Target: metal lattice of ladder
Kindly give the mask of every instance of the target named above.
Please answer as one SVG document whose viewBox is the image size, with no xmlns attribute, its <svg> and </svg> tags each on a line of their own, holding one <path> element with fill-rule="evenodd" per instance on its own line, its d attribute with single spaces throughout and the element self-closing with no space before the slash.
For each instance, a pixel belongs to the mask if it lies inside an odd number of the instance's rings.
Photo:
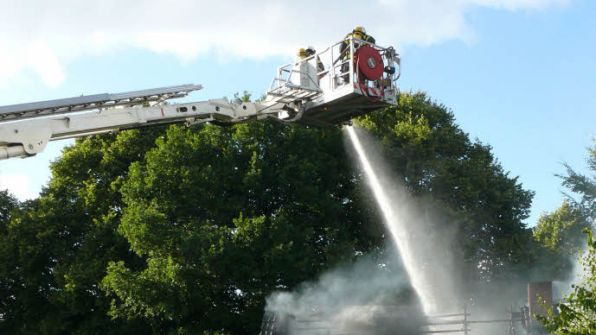
<svg viewBox="0 0 596 335">
<path fill-rule="evenodd" d="M 294 64 L 289 64 L 278 69 L 278 73 L 273 81 L 270 89 L 267 94 L 272 102 L 285 104 L 300 101 L 310 100 L 322 94 L 322 90 L 319 86 L 316 69 L 310 63 L 314 59 L 310 57 Z"/>
<path fill-rule="evenodd" d="M 182 85 L 128 92 L 118 93 L 113 94 L 107 93 L 53 100 L 12 105 L 0 106 L 0 121 L 6 121 L 16 119 L 21 119 L 39 116 L 68 113 L 94 109 L 98 109 L 119 106 L 130 106 L 139 105 L 152 102 L 161 102 L 169 99 L 183 97 L 194 91 L 202 89 L 201 85 L 188 84 Z"/>
</svg>

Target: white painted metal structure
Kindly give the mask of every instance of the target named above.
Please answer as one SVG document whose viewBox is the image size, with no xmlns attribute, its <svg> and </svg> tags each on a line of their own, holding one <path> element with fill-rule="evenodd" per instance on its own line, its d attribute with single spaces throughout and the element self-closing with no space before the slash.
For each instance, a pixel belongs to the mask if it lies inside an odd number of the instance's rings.
<svg viewBox="0 0 596 335">
<path fill-rule="evenodd" d="M 218 124 L 243 122 L 254 119 L 272 118 L 284 122 L 297 122 L 310 125 L 327 126 L 342 124 L 354 117 L 382 107 L 396 104 L 397 92 L 396 81 L 399 77 L 399 57 L 393 49 L 371 45 L 381 56 L 385 67 L 382 77 L 377 80 L 364 80 L 357 67 L 354 57 L 357 49 L 368 43 L 358 40 L 351 39 L 334 44 L 328 48 L 305 59 L 280 67 L 264 101 L 252 103 L 231 103 L 223 99 L 177 104 L 163 103 L 169 99 L 183 97 L 194 91 L 202 89 L 200 85 L 184 85 L 115 94 L 102 94 L 5 106 L 0 106 L 0 159 L 34 155 L 42 151 L 49 141 L 83 136 L 159 124 L 167 124 L 181 122 L 192 124 L 211 122 Z M 340 50 L 343 42 L 344 54 Z"/>
</svg>

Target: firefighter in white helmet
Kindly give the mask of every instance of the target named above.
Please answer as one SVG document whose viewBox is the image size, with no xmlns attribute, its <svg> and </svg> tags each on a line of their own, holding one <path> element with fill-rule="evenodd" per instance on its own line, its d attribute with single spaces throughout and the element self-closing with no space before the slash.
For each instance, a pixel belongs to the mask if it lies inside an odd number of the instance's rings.
<svg viewBox="0 0 596 335">
<path fill-rule="evenodd" d="M 306 57 L 310 57 L 315 55 L 316 53 L 315 47 L 309 46 L 305 49 Z M 324 71 L 324 66 L 319 56 L 317 54 L 316 58 L 317 70 L 319 72 Z"/>
</svg>

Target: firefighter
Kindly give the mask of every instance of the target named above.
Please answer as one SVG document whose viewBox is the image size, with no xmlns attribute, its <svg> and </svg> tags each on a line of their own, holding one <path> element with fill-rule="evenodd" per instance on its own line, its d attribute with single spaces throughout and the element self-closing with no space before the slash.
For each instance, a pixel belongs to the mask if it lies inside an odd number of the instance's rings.
<svg viewBox="0 0 596 335">
<path fill-rule="evenodd" d="M 311 56 L 315 54 L 316 52 L 316 51 L 313 46 L 308 46 L 305 50 L 305 52 L 307 56 Z"/>
<path fill-rule="evenodd" d="M 353 29 L 352 33 L 348 34 L 347 37 L 348 38 L 351 36 L 357 39 L 359 39 L 372 44 L 375 44 L 375 38 L 367 34 L 365 28 L 361 26 L 357 26 Z"/>
<path fill-rule="evenodd" d="M 367 42 L 371 44 L 375 44 L 375 38 L 367 34 L 365 28 L 361 26 L 356 26 L 351 33 L 348 33 L 344 39 L 340 48 L 340 53 L 343 59 L 348 58 L 350 38 L 355 38 L 354 45 L 355 49 L 361 46 L 361 41 Z"/>
<path fill-rule="evenodd" d="M 297 54 L 299 60 L 302 60 L 308 57 L 308 56 L 307 52 L 305 48 L 300 48 Z"/>
<path fill-rule="evenodd" d="M 297 53 L 298 58 L 290 75 L 290 82 L 299 86 L 311 89 L 316 89 L 318 86 L 317 69 L 312 63 L 309 58 L 317 52 L 311 47 L 307 48 L 300 48 Z"/>
<path fill-rule="evenodd" d="M 356 26 L 351 33 L 348 33 L 340 46 L 340 55 L 338 59 L 342 61 L 341 71 L 344 73 L 349 70 L 350 46 L 350 39 L 353 38 L 354 48 L 355 52 L 361 45 L 363 41 L 371 44 L 375 44 L 375 38 L 367 34 L 365 28 L 361 26 Z M 345 84 L 349 79 L 349 74 L 344 74 L 342 77 Z"/>
<path fill-rule="evenodd" d="M 325 69 L 323 64 L 319 56 L 316 56 L 317 70 L 318 72 L 322 72 Z M 305 51 L 307 56 L 305 57 L 309 57 L 312 56 L 316 54 L 316 51 L 314 47 L 310 46 L 308 46 Z"/>
</svg>

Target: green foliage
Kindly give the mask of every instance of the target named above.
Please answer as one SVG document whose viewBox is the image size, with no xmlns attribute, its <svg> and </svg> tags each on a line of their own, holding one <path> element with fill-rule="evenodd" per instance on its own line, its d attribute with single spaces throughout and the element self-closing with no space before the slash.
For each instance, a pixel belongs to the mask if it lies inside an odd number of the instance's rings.
<svg viewBox="0 0 596 335">
<path fill-rule="evenodd" d="M 14 211 L 19 208 L 19 202 L 6 191 L 0 191 L 0 320 L 6 319 L 1 313 L 10 309 L 11 301 L 14 299 L 11 294 L 17 281 L 11 268 L 8 266 L 1 264 L 10 264 L 12 259 L 12 255 L 15 251 L 14 247 L 10 240 L 8 233 L 10 224 Z M 0 321 L 0 328 L 2 323 Z"/>
<path fill-rule="evenodd" d="M 562 205 L 552 213 L 543 214 L 539 219 L 536 226 L 533 228 L 534 242 L 533 248 L 529 254 L 533 259 L 534 267 L 536 271 L 542 273 L 541 278 L 533 278 L 540 280 L 568 280 L 573 270 L 574 260 L 579 257 L 585 240 L 583 231 L 591 226 L 589 222 L 582 211 L 568 201 L 564 201 Z"/>
<path fill-rule="evenodd" d="M 565 301 L 557 305 L 558 313 L 550 310 L 548 317 L 540 317 L 540 319 L 545 325 L 547 330 L 556 335 L 587 335 L 596 334 L 596 240 L 594 239 L 590 230 L 586 230 L 588 236 L 587 241 L 587 250 L 582 262 L 584 268 L 585 278 L 578 284 L 573 286 L 573 292 L 566 297 Z"/>
<path fill-rule="evenodd" d="M 273 122 L 257 122 L 226 128 L 206 126 L 196 130 L 170 126 L 167 133 L 147 155 L 145 160 L 132 164 L 129 177 L 122 189 L 126 206 L 119 230 L 126 237 L 135 253 L 146 260 L 147 266 L 136 270 L 123 263 L 112 263 L 102 284 L 113 300 L 112 315 L 125 318 L 140 317 L 154 320 L 160 329 L 167 331 L 213 331 L 225 329 L 234 333 L 249 333 L 257 331 L 266 296 L 274 289 L 291 288 L 341 260 L 355 254 L 358 239 L 365 235 L 356 233 L 361 225 L 357 212 L 351 211 L 353 186 L 351 169 L 342 149 L 342 135 L 338 129 L 323 130 L 281 125 Z"/>
<path fill-rule="evenodd" d="M 545 226 L 545 245 L 560 249 L 564 252 L 578 245 L 575 241 L 578 229 L 582 227 L 588 236 L 586 246 L 586 250 L 582 260 L 584 276 L 579 283 L 573 286 L 573 291 L 558 307 L 559 313 L 550 312 L 548 318 L 541 318 L 547 329 L 554 334 L 567 335 L 596 334 L 596 242 L 592 234 L 594 227 L 596 209 L 596 144 L 589 151 L 588 161 L 590 170 L 595 174 L 591 177 L 580 175 L 567 165 L 568 176 L 562 176 L 564 185 L 577 195 L 579 199 L 569 196 L 563 207 L 553 214 L 553 220 L 547 220 Z"/>
<path fill-rule="evenodd" d="M 0 245 L 0 280 L 5 283 L 0 306 L 0 333 L 41 334 L 59 334 L 63 333 L 82 334 L 94 333 L 115 334 L 143 331 L 146 327 L 136 321 L 127 323 L 111 321 L 107 314 L 109 302 L 99 288 L 99 282 L 105 274 L 108 261 L 115 259 L 129 259 L 133 256 L 129 251 L 128 243 L 116 233 L 122 207 L 119 186 L 126 177 L 129 163 L 142 157 L 159 132 L 155 129 L 142 132 L 131 131 L 79 140 L 76 145 L 65 150 L 61 159 L 52 164 L 52 179 L 38 200 L 24 204 L 13 212 L 9 225 L 2 233 Z"/>
<path fill-rule="evenodd" d="M 4 191 L 0 191 L 0 233 L 5 234 L 12 216 L 13 210 L 19 207 L 19 203 L 16 198 L 9 194 L 5 189 Z"/>
<path fill-rule="evenodd" d="M 122 333 L 235 334 L 257 333 L 266 297 L 274 290 L 292 289 L 305 280 L 315 279 L 324 270 L 368 252 L 383 252 L 384 230 L 377 215 L 369 208 L 361 179 L 345 152 L 341 129 L 319 129 L 261 121 L 221 128 L 215 126 L 154 128 L 92 137 L 77 141 L 52 167 L 52 180 L 39 199 L 21 205 L 0 192 L 0 290 L 3 298 L 0 302 L 0 332 L 30 334 L 93 333 L 118 334 Z M 503 269 L 524 263 L 524 247 L 533 237 L 521 222 L 527 215 L 532 194 L 504 172 L 486 145 L 472 141 L 458 128 L 451 113 L 422 94 L 402 94 L 399 107 L 371 113 L 358 121 L 381 141 L 388 161 L 414 195 L 433 199 L 430 203 L 444 208 L 445 224 L 457 224 L 471 275 L 469 280 L 491 281 L 503 276 Z M 245 102 L 250 95 L 234 97 Z"/>
<path fill-rule="evenodd" d="M 532 234 L 521 221 L 527 218 L 533 193 L 523 189 L 516 177 L 510 177 L 492 155 L 491 148 L 478 142 L 471 142 L 468 136 L 455 124 L 453 114 L 443 106 L 433 102 L 423 93 L 401 94 L 398 108 L 389 108 L 382 112 L 371 113 L 361 118 L 358 123 L 380 139 L 384 146 L 384 154 L 389 160 L 397 175 L 401 175 L 405 184 L 414 194 L 431 197 L 446 207 L 459 213 L 449 220 L 458 222 L 460 233 L 459 241 L 464 241 L 465 255 L 470 272 L 477 275 L 471 280 L 491 281 L 513 273 L 510 269 L 526 262 L 526 249 Z"/>
<path fill-rule="evenodd" d="M 551 213 L 542 215 L 539 219 L 536 227 L 534 230 L 534 236 L 536 240 L 549 249 L 567 256 L 575 256 L 581 247 L 584 238 L 582 232 L 590 226 L 585 217 L 578 211 L 566 200 L 558 209 Z"/>
<path fill-rule="evenodd" d="M 589 169 L 593 174 L 590 176 L 582 175 L 571 168 L 569 165 L 565 164 L 567 171 L 567 176 L 560 176 L 563 180 L 563 185 L 576 195 L 580 197 L 578 199 L 572 195 L 568 195 L 568 199 L 573 206 L 582 212 L 585 217 L 591 222 L 596 221 L 596 140 L 595 138 L 593 147 L 588 149 L 588 157 L 587 161 Z"/>
</svg>

